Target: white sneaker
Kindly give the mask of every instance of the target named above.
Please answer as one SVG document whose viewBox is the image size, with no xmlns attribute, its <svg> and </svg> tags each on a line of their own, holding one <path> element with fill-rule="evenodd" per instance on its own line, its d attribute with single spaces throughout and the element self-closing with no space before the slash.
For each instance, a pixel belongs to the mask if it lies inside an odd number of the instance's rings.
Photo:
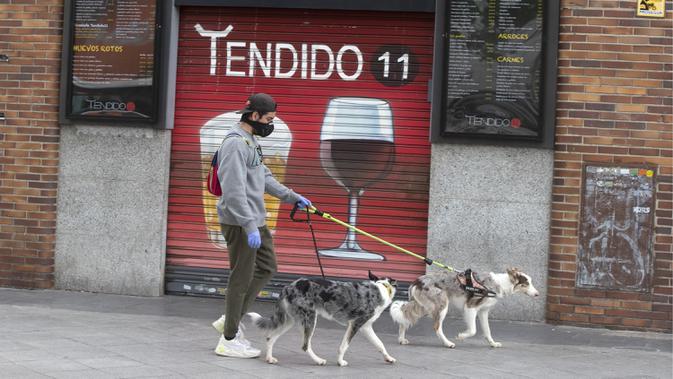
<svg viewBox="0 0 673 379">
<path fill-rule="evenodd" d="M 222 356 L 240 358 L 255 358 L 259 356 L 261 351 L 252 347 L 244 345 L 240 340 L 238 336 L 231 340 L 226 340 L 222 335 L 214 351 L 216 355 Z"/>
<path fill-rule="evenodd" d="M 226 315 L 222 315 L 221 317 L 212 323 L 213 328 L 215 329 L 221 334 L 224 332 L 225 316 Z"/>
<path fill-rule="evenodd" d="M 249 347 L 251 347 L 251 342 L 245 338 L 243 331 L 245 328 L 243 324 L 239 322 L 239 328 L 236 337 L 238 337 L 239 341 Z M 213 328 L 221 334 L 224 332 L 225 315 L 222 315 L 220 318 L 212 323 Z"/>
</svg>

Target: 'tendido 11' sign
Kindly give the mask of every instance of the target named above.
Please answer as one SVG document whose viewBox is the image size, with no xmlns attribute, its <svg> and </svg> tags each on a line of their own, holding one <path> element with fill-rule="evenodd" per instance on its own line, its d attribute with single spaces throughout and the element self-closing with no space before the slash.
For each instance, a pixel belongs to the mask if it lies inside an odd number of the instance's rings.
<svg viewBox="0 0 673 379">
<path fill-rule="evenodd" d="M 336 79 L 346 81 L 354 81 L 361 79 L 364 70 L 369 70 L 379 82 L 389 86 L 399 86 L 414 79 L 418 64 L 409 47 L 399 45 L 382 45 L 368 62 L 361 48 L 356 44 L 339 44 L 319 42 L 292 43 L 282 42 L 245 41 L 236 38 L 234 26 L 230 24 L 222 30 L 206 30 L 202 25 L 197 23 L 193 27 L 200 36 L 210 39 L 210 51 L 209 74 L 231 77 L 261 77 L 286 79 L 327 80 Z"/>
</svg>

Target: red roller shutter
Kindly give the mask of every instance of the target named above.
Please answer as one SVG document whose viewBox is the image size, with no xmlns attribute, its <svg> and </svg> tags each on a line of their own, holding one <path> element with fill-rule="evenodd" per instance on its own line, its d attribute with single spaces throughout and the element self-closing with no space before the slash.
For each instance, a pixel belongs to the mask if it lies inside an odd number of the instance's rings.
<svg viewBox="0 0 673 379">
<path fill-rule="evenodd" d="M 278 102 L 277 131 L 266 139 L 261 139 L 267 163 L 287 186 L 311 199 L 317 207 L 345 221 L 349 221 L 349 206 L 357 205 L 355 222 L 358 227 L 422 255 L 426 254 L 429 173 L 430 165 L 428 84 L 431 77 L 433 14 L 412 13 L 240 8 L 182 7 L 180 18 L 175 124 L 172 147 L 167 244 L 167 280 L 170 284 L 171 273 L 187 269 L 211 272 L 228 268 L 227 250 L 219 235 L 213 199 L 204 190 L 207 163 L 236 116 L 232 112 L 240 108 L 248 95 L 255 92 L 270 93 Z M 349 278 L 365 278 L 368 270 L 408 282 L 426 271 L 423 262 L 361 236 L 356 238 L 361 250 L 373 253 L 352 258 L 334 258 L 329 251 L 340 246 L 347 237 L 347 231 L 339 225 L 314 217 L 313 222 L 326 276 Z M 289 220 L 290 205 L 267 201 L 268 223 L 273 229 L 280 274 L 320 275 L 308 225 Z M 345 186 L 351 186 L 354 193 L 364 186 L 357 204 L 351 199 Z"/>
</svg>

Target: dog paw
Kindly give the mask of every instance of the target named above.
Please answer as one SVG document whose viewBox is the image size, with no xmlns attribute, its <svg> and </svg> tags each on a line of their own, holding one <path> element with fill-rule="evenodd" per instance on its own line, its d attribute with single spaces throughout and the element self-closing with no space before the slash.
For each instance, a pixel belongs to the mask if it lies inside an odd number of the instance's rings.
<svg viewBox="0 0 673 379">
<path fill-rule="evenodd" d="M 455 343 L 449 341 L 449 342 L 443 344 L 448 348 L 455 348 Z"/>
<path fill-rule="evenodd" d="M 344 367 L 348 365 L 348 362 L 344 360 L 340 360 L 339 362 L 338 360 L 338 365 L 342 367 Z"/>
<path fill-rule="evenodd" d="M 408 339 L 404 338 L 402 339 L 398 339 L 398 342 L 402 345 L 407 345 L 411 342 Z"/>
<path fill-rule="evenodd" d="M 498 348 L 502 347 L 502 344 L 499 342 L 490 342 L 490 346 L 494 348 Z"/>
<path fill-rule="evenodd" d="M 385 358 L 384 356 L 385 361 L 392 364 L 396 362 L 397 361 L 394 357 L 390 356 L 386 356 Z"/>
<path fill-rule="evenodd" d="M 461 341 L 468 337 L 469 336 L 465 333 L 461 333 L 457 335 L 456 339 L 461 340 Z"/>
<path fill-rule="evenodd" d="M 325 366 L 327 362 L 326 360 L 321 358 L 322 359 L 319 359 L 315 361 L 317 365 L 321 366 Z"/>
<path fill-rule="evenodd" d="M 271 364 L 275 364 L 279 361 L 274 357 L 268 357 L 265 359 L 267 363 Z"/>
</svg>

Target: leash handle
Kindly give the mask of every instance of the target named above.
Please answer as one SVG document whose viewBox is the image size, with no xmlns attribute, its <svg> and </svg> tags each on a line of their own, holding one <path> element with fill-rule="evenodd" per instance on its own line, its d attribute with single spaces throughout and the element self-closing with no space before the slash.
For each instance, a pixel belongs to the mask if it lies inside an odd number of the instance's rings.
<svg viewBox="0 0 673 379">
<path fill-rule="evenodd" d="M 300 204 L 298 201 L 297 203 L 295 203 L 290 213 L 290 217 L 292 221 L 297 222 L 308 222 L 308 220 L 296 219 L 295 216 L 296 213 L 299 208 Z M 311 207 L 306 208 L 307 214 L 312 213 L 322 217 L 325 213 L 313 206 L 309 206 Z"/>
<path fill-rule="evenodd" d="M 300 222 L 304 220 L 298 220 L 294 218 L 295 214 L 298 209 L 300 203 L 298 202 L 296 202 L 293 207 L 291 211 L 290 216 L 291 220 L 295 222 Z"/>
</svg>

